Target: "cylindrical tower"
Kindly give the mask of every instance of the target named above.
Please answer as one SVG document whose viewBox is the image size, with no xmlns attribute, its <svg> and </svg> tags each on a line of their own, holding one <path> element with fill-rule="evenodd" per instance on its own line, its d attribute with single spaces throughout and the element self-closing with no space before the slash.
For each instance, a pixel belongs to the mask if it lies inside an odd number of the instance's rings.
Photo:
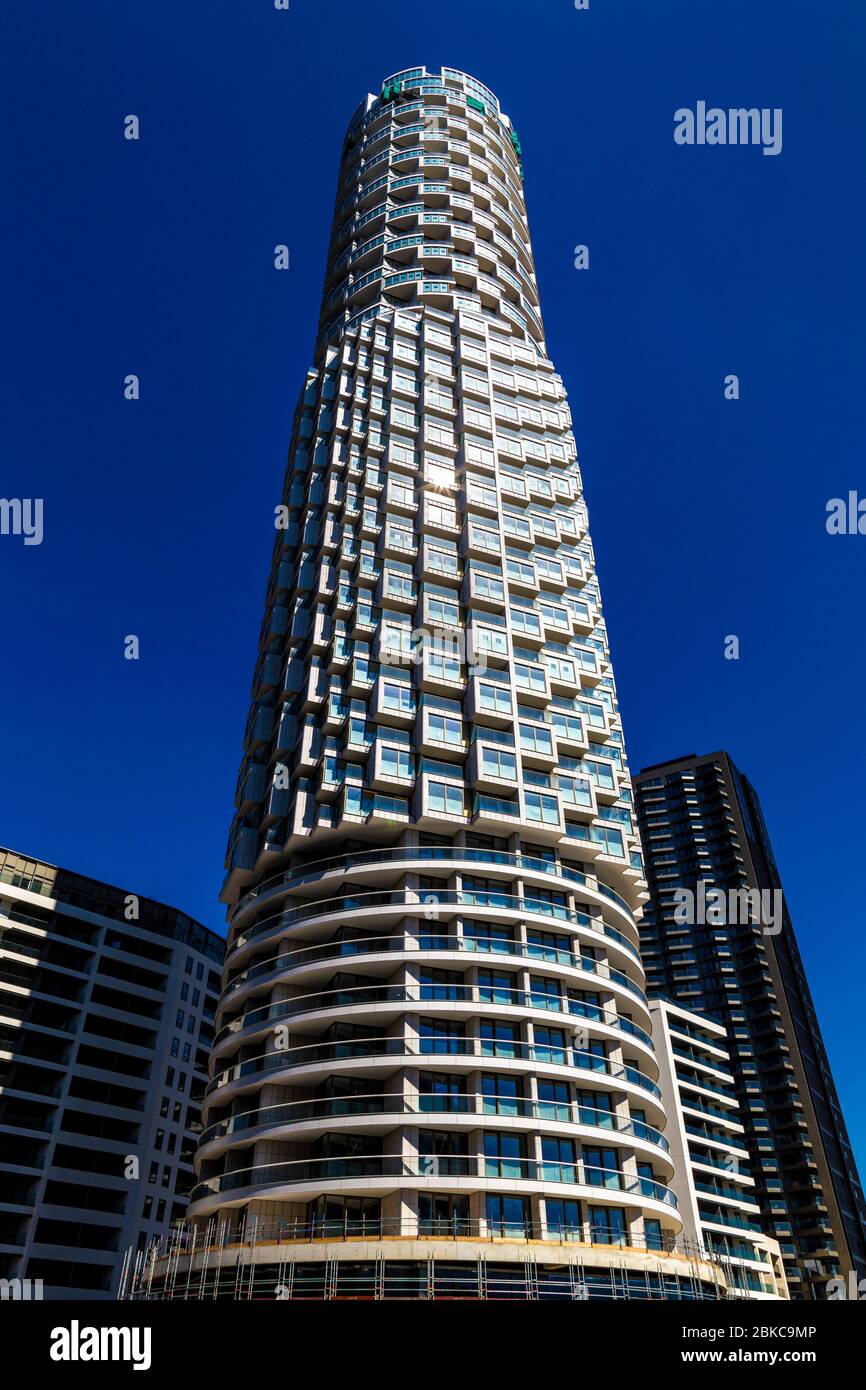
<svg viewBox="0 0 866 1390">
<path fill-rule="evenodd" d="M 520 139 L 492 92 L 464 72 L 415 68 L 392 76 L 353 116 L 343 150 L 316 351 L 296 413 L 228 851 L 229 940 L 191 1212 L 199 1250 L 232 1243 L 249 1252 L 249 1285 L 267 1297 L 275 1280 L 293 1296 L 698 1296 L 718 1293 L 718 1273 L 682 1246 L 633 910 L 644 896 L 628 769 L 566 392 L 546 355 L 525 205 Z M 219 1264 L 202 1264 L 202 1288 Z"/>
</svg>

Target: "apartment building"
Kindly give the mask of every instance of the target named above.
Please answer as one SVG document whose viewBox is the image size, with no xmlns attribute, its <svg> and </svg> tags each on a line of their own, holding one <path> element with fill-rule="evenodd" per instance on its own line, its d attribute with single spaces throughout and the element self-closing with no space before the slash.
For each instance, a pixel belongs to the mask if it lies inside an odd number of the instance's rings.
<svg viewBox="0 0 866 1390">
<path fill-rule="evenodd" d="M 764 1230 L 780 1242 L 788 1287 L 793 1299 L 824 1299 L 828 1279 L 866 1274 L 866 1202 L 758 795 L 727 753 L 721 751 L 701 756 L 691 755 L 643 769 L 636 780 L 636 801 L 651 899 L 643 908 L 639 932 L 648 991 L 720 1023 L 725 1028 L 747 1147 L 755 1162 L 755 1190 Z"/>
<path fill-rule="evenodd" d="M 193 1157 L 198 1137 L 224 945 L 222 938 L 175 909 L 9 849 L 0 849 L 0 1268 L 6 1296 L 97 1299 L 115 1296 L 126 1251 L 140 1249 L 184 1216 L 194 1176 Z"/>
<path fill-rule="evenodd" d="M 732 1296 L 759 1299 L 786 1299 L 788 1294 L 779 1244 L 762 1231 L 760 1208 L 755 1198 L 755 1184 L 727 1052 L 725 1030 L 721 1025 L 666 1001 L 650 1001 L 653 1039 L 660 1066 L 660 1085 L 668 1119 L 667 1134 L 675 1167 L 671 1184 L 678 1196 L 679 1210 L 690 1236 L 707 1252 L 724 1260 L 727 1284 Z"/>
</svg>

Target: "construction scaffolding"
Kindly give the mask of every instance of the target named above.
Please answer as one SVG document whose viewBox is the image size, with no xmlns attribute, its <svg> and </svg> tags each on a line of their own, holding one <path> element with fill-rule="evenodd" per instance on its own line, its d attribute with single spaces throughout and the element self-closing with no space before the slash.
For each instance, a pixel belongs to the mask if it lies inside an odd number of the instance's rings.
<svg viewBox="0 0 866 1390">
<path fill-rule="evenodd" d="M 251 1217 L 240 1222 L 213 1218 L 205 1225 L 180 1225 L 142 1249 L 126 1252 L 118 1296 L 123 1301 L 405 1299 L 420 1300 L 633 1300 L 686 1301 L 743 1297 L 732 1283 L 726 1260 L 689 1241 L 678 1240 L 665 1249 L 588 1245 L 574 1240 L 532 1240 L 450 1233 L 439 1235 L 321 1230 L 312 1236 L 308 1225 L 294 1232 L 292 1223 Z"/>
</svg>

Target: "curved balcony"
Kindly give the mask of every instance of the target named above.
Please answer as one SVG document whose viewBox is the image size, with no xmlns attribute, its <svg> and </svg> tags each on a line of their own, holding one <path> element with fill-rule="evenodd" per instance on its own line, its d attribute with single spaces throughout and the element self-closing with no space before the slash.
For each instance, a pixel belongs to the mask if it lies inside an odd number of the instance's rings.
<svg viewBox="0 0 866 1390">
<path fill-rule="evenodd" d="M 547 995 L 537 991 L 480 984 L 438 984 L 396 985 L 383 983 L 304 994 L 288 1000 L 275 1001 L 241 1016 L 223 1027 L 216 1036 L 212 1050 L 215 1056 L 228 1041 L 237 1045 L 273 1031 L 274 1025 L 288 1019 L 299 1020 L 313 1014 L 326 1013 L 335 1020 L 349 1010 L 353 1021 L 372 1016 L 379 1023 L 398 1019 L 406 1012 L 405 1005 L 421 1005 L 425 1013 L 438 1014 L 437 1005 L 447 1005 L 447 1017 L 472 1017 L 489 1009 L 498 1016 L 504 1013 L 540 1022 L 539 1011 L 547 1016 L 575 1018 L 626 1034 L 653 1049 L 650 1036 L 630 1020 L 613 1011 L 585 1001 Z M 647 1078 L 645 1088 L 655 1095 L 660 1094 L 654 1083 Z"/>
<path fill-rule="evenodd" d="M 504 1098 L 475 1093 L 456 1095 L 398 1095 L 382 1091 L 360 1096 L 316 1098 L 259 1107 L 215 1122 L 200 1134 L 199 1157 L 206 1160 L 225 1150 L 232 1140 L 249 1145 L 264 1137 L 275 1139 L 289 1136 L 294 1127 L 303 1127 L 308 1134 L 318 1126 L 324 1131 L 337 1120 L 360 1121 L 369 1120 L 373 1125 L 393 1127 L 402 1123 L 434 1123 L 440 1126 L 463 1120 L 475 1125 L 477 1117 L 486 1121 L 507 1121 L 520 1127 L 542 1124 L 567 1127 L 598 1142 L 624 1136 L 669 1156 L 671 1148 L 665 1136 L 652 1125 L 578 1102 L 541 1102 L 517 1098 Z"/>
<path fill-rule="evenodd" d="M 428 872 L 431 868 L 447 866 L 450 872 L 468 864 L 508 870 L 515 874 L 540 875 L 545 886 L 550 888 L 577 886 L 589 893 L 591 902 L 596 896 L 614 905 L 634 932 L 633 914 L 626 900 L 606 885 L 577 870 L 527 854 L 456 846 L 398 846 L 324 858 L 264 879 L 240 899 L 231 913 L 232 924 L 236 926 L 249 909 L 257 906 L 263 900 L 334 875 L 353 874 L 392 865 L 407 871 L 422 863 Z"/>
<path fill-rule="evenodd" d="M 513 896 L 496 891 L 474 891 L 443 889 L 403 889 L 366 893 L 305 902 L 258 921 L 230 945 L 227 956 L 229 967 L 248 954 L 254 943 L 287 934 L 303 924 L 337 924 L 349 914 L 353 922 L 374 916 L 390 918 L 395 922 L 404 917 L 428 915 L 433 906 L 439 911 L 452 909 L 451 916 L 463 912 L 473 916 L 510 916 L 511 920 L 542 920 L 549 926 L 553 921 L 565 930 L 571 930 L 608 945 L 608 950 L 619 950 L 628 959 L 640 961 L 639 950 L 624 934 L 597 917 L 592 917 L 540 899 Z"/>
<path fill-rule="evenodd" d="M 216 1092 L 226 1092 L 218 1098 L 221 1105 L 239 1091 L 252 1090 L 267 1081 L 279 1083 L 284 1077 L 292 1085 L 299 1079 L 324 1080 L 336 1071 L 354 1071 L 359 1062 L 390 1075 L 404 1065 L 428 1067 L 441 1070 L 445 1057 L 449 1070 L 475 1070 L 480 1066 L 495 1066 L 498 1071 L 533 1072 L 593 1088 L 601 1077 L 609 1078 L 663 1115 L 655 1081 L 630 1064 L 622 1065 L 581 1051 L 567 1044 L 462 1038 L 409 1039 L 384 1036 L 320 1041 L 256 1055 L 223 1069 L 210 1080 L 205 1090 L 206 1105 L 213 1104 Z"/>
<path fill-rule="evenodd" d="M 640 985 L 624 973 L 600 961 L 578 955 L 567 949 L 515 942 L 507 943 L 497 937 L 466 937 L 428 932 L 421 936 L 393 935 L 345 938 L 320 944 L 300 947 L 256 963 L 227 984 L 222 994 L 220 1009 L 241 990 L 244 997 L 292 976 L 314 973 L 316 967 L 347 960 L 372 964 L 395 952 L 408 963 L 417 959 L 447 962 L 457 956 L 460 965 L 466 966 L 465 955 L 473 957 L 480 967 L 493 957 L 497 964 L 524 964 L 531 968 L 550 967 L 555 975 L 569 978 L 590 975 L 596 978 L 585 983 L 592 985 L 603 980 L 637 998 L 646 1006 L 647 995 Z"/>
<path fill-rule="evenodd" d="M 377 1190 L 390 1191 L 404 1187 L 429 1187 L 441 1179 L 460 1190 L 498 1191 L 504 1183 L 511 1192 L 517 1180 L 526 1193 L 543 1192 L 548 1184 L 568 1189 L 570 1194 L 589 1200 L 609 1201 L 609 1193 L 638 1199 L 639 1207 L 652 1204 L 677 1210 L 678 1204 L 674 1190 L 652 1179 L 637 1177 L 620 1170 L 589 1167 L 577 1162 L 549 1162 L 525 1159 L 466 1156 L 413 1157 L 381 1154 L 356 1157 L 297 1159 L 255 1166 L 215 1176 L 196 1185 L 191 1194 L 191 1203 L 230 1192 L 244 1193 L 244 1199 L 261 1194 L 261 1188 L 268 1188 L 271 1199 L 285 1195 L 297 1200 L 302 1194 L 293 1189 L 309 1187 L 315 1194 L 326 1184 L 339 1184 L 337 1191 L 371 1193 Z M 383 1179 L 381 1186 L 372 1180 Z"/>
</svg>

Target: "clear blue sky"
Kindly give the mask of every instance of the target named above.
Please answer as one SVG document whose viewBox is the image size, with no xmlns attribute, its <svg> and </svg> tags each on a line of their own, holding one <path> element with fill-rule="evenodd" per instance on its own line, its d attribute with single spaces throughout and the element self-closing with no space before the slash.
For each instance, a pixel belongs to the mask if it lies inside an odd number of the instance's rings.
<svg viewBox="0 0 866 1390">
<path fill-rule="evenodd" d="M 45 541 L 37 548 L 0 536 L 5 623 L 0 701 L 0 841 L 170 902 L 219 927 L 218 889 L 292 410 L 312 348 L 343 128 L 362 95 L 402 66 L 446 63 L 472 72 L 496 91 L 522 136 L 529 212 L 549 348 L 570 392 L 632 766 L 726 746 L 761 794 L 850 1127 L 866 1169 L 860 1026 L 866 949 L 861 907 L 866 759 L 863 708 L 866 537 L 828 537 L 826 500 L 866 486 L 863 456 L 864 182 L 862 75 L 866 14 L 862 0 L 595 1 L 582 13 L 570 1 L 437 0 L 435 6 L 293 0 L 286 14 L 266 0 L 152 0 L 146 5 L 5 0 L 2 24 L 6 307 L 0 494 L 45 499 Z M 673 111 L 697 103 L 783 108 L 783 153 L 674 145 Z M 290 245 L 292 270 L 273 270 L 273 245 Z M 141 401 L 124 402 L 122 380 L 140 374 Z M 140 662 L 122 659 L 125 634 L 141 637 Z M 724 375 L 740 375 L 741 400 L 723 400 Z M 573 270 L 574 244 L 590 246 L 590 271 Z M 123 117 L 140 116 L 140 142 L 122 139 Z M 727 633 L 740 635 L 741 660 L 722 659 Z"/>
</svg>

